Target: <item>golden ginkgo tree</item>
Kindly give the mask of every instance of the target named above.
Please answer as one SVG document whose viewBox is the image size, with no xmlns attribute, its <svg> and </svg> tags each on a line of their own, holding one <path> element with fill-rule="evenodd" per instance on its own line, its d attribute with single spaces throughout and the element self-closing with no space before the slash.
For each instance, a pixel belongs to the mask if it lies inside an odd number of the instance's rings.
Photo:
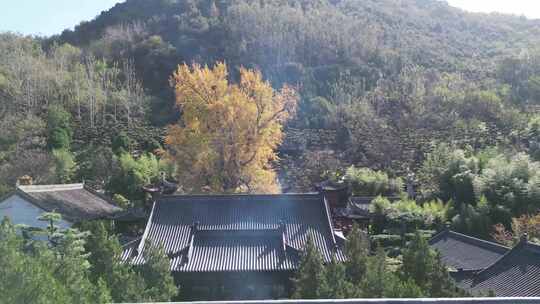
<svg viewBox="0 0 540 304">
<path fill-rule="evenodd" d="M 274 193 L 279 191 L 276 174 L 272 167 L 272 162 L 277 159 L 276 149 L 282 140 L 284 123 L 294 114 L 298 100 L 295 90 L 286 85 L 278 92 L 263 78 L 260 72 L 242 68 L 240 72 L 240 77 L 238 83 L 230 83 L 226 63 L 216 63 L 213 67 L 194 65 L 180 65 L 171 78 L 171 85 L 175 88 L 176 102 L 182 113 L 181 121 L 168 127 L 166 141 L 171 158 L 177 163 L 181 180 L 184 186 L 194 192 L 198 192 L 206 188 L 214 192 L 243 192 Z"/>
</svg>

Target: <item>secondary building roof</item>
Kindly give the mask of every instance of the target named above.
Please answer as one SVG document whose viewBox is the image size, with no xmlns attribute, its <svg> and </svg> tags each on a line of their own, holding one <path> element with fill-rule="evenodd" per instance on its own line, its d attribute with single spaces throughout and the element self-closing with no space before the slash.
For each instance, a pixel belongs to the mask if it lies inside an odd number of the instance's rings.
<svg viewBox="0 0 540 304">
<path fill-rule="evenodd" d="M 487 295 L 492 292 L 498 297 L 529 297 L 540 296 L 540 246 L 528 242 L 526 236 L 512 249 L 495 243 L 482 240 L 447 230 L 437 235 L 430 241 L 430 245 L 441 252 L 445 264 L 455 270 L 450 273 L 460 286 L 473 294 L 482 295 Z"/>
<path fill-rule="evenodd" d="M 73 223 L 88 220 L 111 217 L 123 210 L 114 205 L 104 196 L 84 186 L 84 184 L 66 184 L 62 185 L 42 185 L 18 186 L 16 191 L 12 194 L 17 195 L 47 212 L 56 212 L 61 213 L 64 219 Z"/>
<path fill-rule="evenodd" d="M 476 294 L 486 294 L 490 291 L 499 297 L 528 296 L 540 296 L 540 246 L 528 242 L 525 238 L 508 253 L 484 270 L 478 273 L 470 279 L 461 282 L 461 284 Z"/>
<path fill-rule="evenodd" d="M 318 194 L 284 194 L 282 195 L 226 195 L 204 196 L 173 196 L 160 198 L 155 203 L 142 239 L 127 246 L 124 252 L 124 259 L 130 259 L 133 264 L 144 263 L 144 243 L 162 244 L 171 261 L 171 271 L 182 272 L 262 271 L 283 271 L 296 269 L 299 261 L 299 255 L 310 237 L 327 263 L 335 256 L 337 260 L 345 260 L 341 245 L 342 239 L 334 233 L 327 204 L 323 196 Z"/>
<path fill-rule="evenodd" d="M 347 212 L 348 216 L 352 218 L 359 217 L 371 217 L 372 214 L 370 210 L 371 203 L 378 197 L 370 196 L 351 196 L 348 203 L 347 208 Z M 391 196 L 389 197 L 384 197 L 391 202 L 399 201 L 401 197 Z"/>
<path fill-rule="evenodd" d="M 429 243 L 432 247 L 440 252 L 444 263 L 455 270 L 482 270 L 494 263 L 510 250 L 509 248 L 498 244 L 465 235 L 449 230 L 445 230 L 432 238 Z"/>
</svg>

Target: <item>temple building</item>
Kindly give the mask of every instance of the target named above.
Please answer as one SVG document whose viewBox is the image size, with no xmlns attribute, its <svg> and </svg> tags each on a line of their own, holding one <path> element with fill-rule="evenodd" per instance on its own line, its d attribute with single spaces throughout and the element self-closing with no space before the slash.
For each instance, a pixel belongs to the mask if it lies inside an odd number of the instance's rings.
<svg viewBox="0 0 540 304">
<path fill-rule="evenodd" d="M 226 299 L 256 299 L 279 298 L 288 294 L 292 274 L 298 267 L 301 254 L 307 241 L 311 238 L 327 264 L 334 258 L 338 261 L 345 261 L 343 249 L 345 239 L 342 234 L 333 228 L 330 207 L 324 196 L 320 194 L 282 194 L 278 195 L 216 195 L 194 196 L 163 196 L 155 199 L 143 236 L 139 239 L 125 246 L 122 259 L 136 265 L 144 264 L 145 244 L 162 244 L 170 260 L 170 268 L 186 299 Z"/>
<path fill-rule="evenodd" d="M 329 205 L 333 224 L 335 229 L 341 231 L 345 234 L 351 231 L 353 225 L 357 224 L 360 228 L 367 229 L 374 218 L 374 215 L 370 209 L 371 202 L 377 197 L 373 196 L 353 196 L 350 187 L 346 183 L 327 180 L 322 182 L 315 184 L 314 189 L 325 197 Z M 402 199 L 398 196 L 388 196 L 387 199 L 392 202 Z"/>
<path fill-rule="evenodd" d="M 7 216 L 14 224 L 23 224 L 32 227 L 44 228 L 49 224 L 39 220 L 38 217 L 45 212 L 55 212 L 62 215 L 62 220 L 57 224 L 63 228 L 67 228 L 77 223 L 88 220 L 103 219 L 112 219 L 122 212 L 122 209 L 118 207 L 110 200 L 105 196 L 93 190 L 81 183 L 82 184 L 44 185 L 18 185 L 15 191 L 12 192 L 0 199 L 0 220 Z"/>
<path fill-rule="evenodd" d="M 540 246 L 529 242 L 526 235 L 522 237 L 519 243 L 511 249 L 499 244 L 479 239 L 448 230 L 444 230 L 430 240 L 430 245 L 441 253 L 444 262 L 451 271 L 451 275 L 457 282 L 459 286 L 474 295 L 495 295 L 499 297 L 540 297 Z"/>
</svg>

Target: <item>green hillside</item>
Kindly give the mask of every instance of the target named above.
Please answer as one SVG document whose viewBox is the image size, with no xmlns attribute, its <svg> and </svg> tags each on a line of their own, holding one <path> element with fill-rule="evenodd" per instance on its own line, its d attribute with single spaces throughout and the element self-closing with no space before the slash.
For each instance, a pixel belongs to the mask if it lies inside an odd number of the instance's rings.
<svg viewBox="0 0 540 304">
<path fill-rule="evenodd" d="M 212 65 L 218 61 L 225 61 L 234 80 L 240 67 L 259 69 L 276 89 L 286 83 L 296 87 L 301 97 L 297 116 L 286 126 L 298 131 L 285 132 L 289 142 L 299 135 L 305 138 L 328 132 L 335 134 L 331 144 L 333 152 L 329 154 L 316 146 L 295 152 L 299 157 L 282 152 L 281 175 L 293 189 L 305 190 L 325 172 L 338 171 L 351 164 L 387 170 L 397 175 L 418 168 L 427 153 L 440 142 L 476 150 L 495 145 L 521 151 L 529 148 L 525 132 L 531 111 L 540 100 L 540 57 L 536 48 L 539 44 L 540 21 L 505 15 L 471 14 L 449 6 L 443 1 L 416 0 L 352 1 L 300 1 L 128 0 L 60 35 L 40 40 L 2 33 L 0 60 L 0 92 L 3 99 L 4 122 L 11 125 L 7 114 L 23 115 L 40 121 L 28 123 L 39 131 L 49 107 L 59 102 L 75 119 L 74 149 L 80 149 L 78 142 L 96 142 L 96 149 L 111 141 L 121 129 L 131 134 L 133 147 L 140 151 L 164 144 L 158 130 L 153 130 L 177 121 L 182 116 L 174 104 L 174 92 L 169 82 L 173 70 L 181 63 L 198 63 Z M 130 123 L 148 130 L 147 136 L 131 131 Z M 17 139 L 5 139 L 10 152 Z M 326 160 L 316 165 L 312 164 L 313 158 Z M 310 172 L 310 177 L 302 176 L 302 172 Z"/>
</svg>

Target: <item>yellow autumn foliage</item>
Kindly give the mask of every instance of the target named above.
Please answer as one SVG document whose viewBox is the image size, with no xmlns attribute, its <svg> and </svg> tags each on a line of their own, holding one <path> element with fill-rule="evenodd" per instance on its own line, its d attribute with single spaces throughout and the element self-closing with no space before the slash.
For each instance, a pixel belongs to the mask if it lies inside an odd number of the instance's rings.
<svg viewBox="0 0 540 304">
<path fill-rule="evenodd" d="M 279 191 L 276 174 L 272 167 L 272 162 L 277 159 L 276 149 L 282 140 L 284 123 L 294 114 L 298 100 L 295 90 L 285 85 L 280 91 L 275 91 L 268 82 L 264 81 L 260 72 L 241 68 L 239 83 L 229 83 L 226 63 L 217 63 L 213 68 L 196 64 L 192 66 L 180 65 L 171 78 L 171 84 L 175 89 L 177 106 L 181 109 L 182 119 L 179 123 L 168 127 L 166 141 L 169 148 L 169 156 L 177 163 L 182 184 L 193 192 L 199 192 L 207 187 L 213 192 L 232 192 L 275 193 Z"/>
</svg>

